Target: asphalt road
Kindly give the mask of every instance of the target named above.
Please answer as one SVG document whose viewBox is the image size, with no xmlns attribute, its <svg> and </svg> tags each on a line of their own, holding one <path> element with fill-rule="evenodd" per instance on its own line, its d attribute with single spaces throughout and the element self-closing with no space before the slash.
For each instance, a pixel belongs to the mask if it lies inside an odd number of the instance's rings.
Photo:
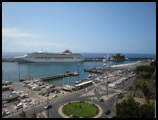
<svg viewBox="0 0 158 120">
<path fill-rule="evenodd" d="M 103 111 L 102 116 L 101 114 L 100 118 L 108 118 L 115 114 L 115 108 L 114 104 L 118 96 L 118 94 L 117 93 L 127 89 L 131 86 L 133 82 L 133 78 L 127 80 L 124 85 L 119 85 L 117 89 L 116 90 L 111 88 L 109 88 L 108 92 L 108 96 L 107 98 L 106 83 L 107 83 L 106 81 L 96 84 L 85 89 L 80 90 L 69 94 L 61 98 L 58 98 L 48 103 L 52 105 L 52 107 L 53 108 L 49 109 L 49 116 L 51 118 L 64 118 L 59 114 L 58 110 L 60 106 L 66 103 L 73 101 L 88 101 L 92 102 L 93 99 L 93 102 L 101 107 Z M 48 104 L 46 103 L 39 106 L 35 106 L 34 108 L 29 108 L 31 109 L 26 110 L 26 114 L 27 116 L 31 116 L 35 111 L 35 113 L 44 112 L 42 111 L 48 112 L 43 108 Z M 20 118 L 19 113 L 15 113 L 17 114 L 13 114 L 11 115 L 5 117 L 7 118 Z M 111 113 L 108 115 L 104 113 L 107 109 L 111 110 Z M 100 97 L 103 97 L 105 101 L 104 102 L 100 102 Z"/>
</svg>

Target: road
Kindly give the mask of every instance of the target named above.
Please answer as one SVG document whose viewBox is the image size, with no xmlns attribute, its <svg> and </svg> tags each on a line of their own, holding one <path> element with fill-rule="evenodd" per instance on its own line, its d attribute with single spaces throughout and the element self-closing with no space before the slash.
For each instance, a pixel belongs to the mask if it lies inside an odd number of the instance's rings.
<svg viewBox="0 0 158 120">
<path fill-rule="evenodd" d="M 107 93 L 106 89 L 107 85 L 106 86 L 107 82 L 105 81 L 104 81 L 100 83 L 92 85 L 85 89 L 85 88 L 81 90 L 74 92 L 60 98 L 56 98 L 56 99 L 49 102 L 52 106 L 51 110 L 50 108 L 49 111 L 49 116 L 51 118 L 63 118 L 59 113 L 58 109 L 59 109 L 60 106 L 66 103 L 73 101 L 88 101 L 93 102 L 98 105 L 102 108 L 103 112 L 100 117 L 101 118 L 108 118 L 114 115 L 115 115 L 115 101 L 117 100 L 118 94 L 116 93 L 121 92 L 124 90 L 128 90 L 128 89 L 133 83 L 133 79 L 135 78 L 132 78 L 128 80 L 123 84 L 125 85 L 119 85 L 116 90 L 111 88 L 108 88 L 108 96 L 107 98 Z M 41 105 L 40 105 L 33 108 L 29 109 L 26 110 L 26 116 L 31 116 L 35 111 L 35 113 L 44 112 L 48 112 L 48 111 L 44 110 L 44 107 L 48 104 L 46 103 Z M 13 114 L 5 117 L 8 118 L 20 118 L 19 113 L 17 113 Z M 104 111 L 108 109 L 111 110 L 111 114 L 109 115 L 105 114 Z M 103 97 L 105 101 L 104 102 L 100 102 L 100 97 Z"/>
</svg>

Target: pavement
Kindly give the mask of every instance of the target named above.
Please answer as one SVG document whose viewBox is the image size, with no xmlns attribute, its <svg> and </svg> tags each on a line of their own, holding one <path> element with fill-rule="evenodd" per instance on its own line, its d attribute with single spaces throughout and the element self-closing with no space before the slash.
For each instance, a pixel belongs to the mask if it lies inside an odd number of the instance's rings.
<svg viewBox="0 0 158 120">
<path fill-rule="evenodd" d="M 19 90 L 17 91 L 21 90 L 25 91 L 24 92 L 29 94 L 29 98 L 30 97 L 37 100 L 38 99 L 41 103 L 45 103 L 47 99 L 47 97 L 40 96 L 38 95 L 38 91 L 32 91 L 27 88 L 28 87 L 23 87 L 23 82 L 14 82 L 13 81 L 12 86 L 14 90 Z M 103 112 L 102 108 L 97 104 L 94 102 L 99 100 L 98 99 L 97 97 L 93 97 L 89 99 L 93 100 L 91 102 L 97 105 L 100 110 L 99 114 L 95 117 L 98 118 L 99 118 Z M 94 89 L 87 92 L 85 88 L 85 90 L 86 94 L 81 95 L 81 97 L 84 96 L 88 96 L 86 97 L 90 96 L 94 96 L 95 95 L 94 93 Z M 58 110 L 59 113 L 62 117 L 67 118 L 70 116 L 66 116 L 64 113 L 63 115 L 62 108 L 64 104 L 60 106 Z M 110 94 L 110 96 L 109 94 L 107 98 L 107 95 L 102 95 L 102 96 L 106 102 L 106 100 L 107 100 L 115 94 Z M 103 86 L 99 88 L 98 91 L 98 92 L 102 93 L 102 92 L 105 88 L 105 86 Z M 68 92 L 64 92 L 60 94 L 61 96 L 62 97 L 63 97 L 68 94 Z M 46 113 L 45 112 L 41 113 L 45 116 Z M 129 68 L 132 66 L 125 66 Z M 96 86 L 99 86 L 100 82 L 99 84 L 96 84 Z M 11 110 L 11 108 L 7 108 L 9 109 L 7 110 Z M 11 107 L 9 104 L 7 105 L 10 107 Z M 74 91 L 72 94 L 75 93 Z M 133 67 L 135 67 L 134 64 Z M 13 110 L 14 108 L 14 107 L 12 108 Z"/>
<path fill-rule="evenodd" d="M 98 118 L 102 115 L 104 111 L 103 110 L 100 106 L 101 105 L 99 105 L 94 101 L 98 101 L 97 97 L 92 97 L 91 100 L 91 102 L 90 101 L 86 101 L 89 102 L 94 104 L 99 108 L 99 112 L 98 115 L 93 118 Z M 69 116 L 65 115 L 62 111 L 63 106 L 67 104 L 68 103 L 61 105 L 58 110 L 58 113 L 64 118 L 72 118 Z M 91 90 L 87 92 L 87 93 L 80 96 L 80 97 L 89 96 L 89 97 L 95 95 L 94 90 L 94 89 Z M 108 95 L 108 98 L 107 95 L 105 95 L 102 96 L 105 102 L 107 100 L 116 94 L 115 92 L 114 94 L 112 94 Z M 101 92 L 99 88 L 98 91 L 102 93 L 102 90 Z M 86 88 L 85 91 L 86 93 Z"/>
</svg>

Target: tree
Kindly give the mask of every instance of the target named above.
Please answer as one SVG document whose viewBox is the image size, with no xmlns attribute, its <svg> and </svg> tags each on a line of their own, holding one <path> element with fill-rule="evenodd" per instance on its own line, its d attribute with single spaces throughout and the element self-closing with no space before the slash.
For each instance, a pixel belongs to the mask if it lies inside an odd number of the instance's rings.
<svg viewBox="0 0 158 120">
<path fill-rule="evenodd" d="M 148 86 L 148 82 L 146 80 L 139 78 L 138 78 L 134 80 L 134 83 L 136 87 L 136 89 L 138 89 L 143 93 L 144 97 L 146 97 L 149 91 Z"/>
<path fill-rule="evenodd" d="M 151 76 L 148 72 L 144 71 L 140 71 L 138 75 L 138 78 L 149 79 Z"/>
<path fill-rule="evenodd" d="M 152 103 L 141 105 L 137 102 L 135 102 L 135 101 L 132 97 L 128 97 L 127 100 L 122 101 L 124 102 L 118 103 L 116 105 L 116 116 L 113 117 L 118 118 L 154 118 L 155 112 L 155 110 L 154 103 Z"/>
<path fill-rule="evenodd" d="M 26 112 L 24 112 L 23 109 L 21 113 L 19 113 L 20 117 L 25 118 L 26 118 Z"/>
<path fill-rule="evenodd" d="M 139 111 L 140 106 L 139 108 L 140 104 L 136 102 L 135 102 L 133 98 L 132 97 L 128 97 L 127 100 L 123 100 L 123 102 L 116 104 L 116 117 L 119 118 L 137 118 L 139 115 L 139 113 L 140 109 Z"/>
<path fill-rule="evenodd" d="M 154 67 L 150 65 L 139 65 L 141 66 L 137 66 L 135 69 L 135 71 L 138 75 L 140 71 L 141 72 L 144 71 L 150 74 L 151 75 L 152 75 L 154 71 Z"/>
<path fill-rule="evenodd" d="M 151 77 L 152 79 L 156 80 L 156 72 L 155 70 Z"/>
<path fill-rule="evenodd" d="M 155 116 L 155 108 L 153 104 L 145 104 L 141 106 L 140 105 L 141 113 L 140 111 L 140 116 L 144 118 L 154 118 Z"/>
</svg>

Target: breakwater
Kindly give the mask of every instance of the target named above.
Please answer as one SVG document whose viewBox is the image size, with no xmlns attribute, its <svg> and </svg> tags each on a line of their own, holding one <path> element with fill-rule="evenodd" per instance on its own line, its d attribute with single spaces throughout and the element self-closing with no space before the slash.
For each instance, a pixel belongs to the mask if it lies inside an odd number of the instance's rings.
<svg viewBox="0 0 158 120">
<path fill-rule="evenodd" d="M 46 77 L 43 77 L 39 79 L 43 81 L 50 80 L 57 79 L 70 76 L 78 76 L 80 74 L 76 72 L 70 72 L 65 74 L 54 75 Z"/>
</svg>

